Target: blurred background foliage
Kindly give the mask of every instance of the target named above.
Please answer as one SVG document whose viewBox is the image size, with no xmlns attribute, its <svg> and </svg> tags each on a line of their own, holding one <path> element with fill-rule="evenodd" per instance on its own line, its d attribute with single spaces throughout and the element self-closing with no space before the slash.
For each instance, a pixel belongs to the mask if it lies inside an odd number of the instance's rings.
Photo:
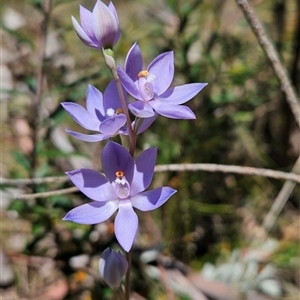
<svg viewBox="0 0 300 300">
<path fill-rule="evenodd" d="M 161 117 L 144 133 L 138 137 L 138 151 L 151 146 L 158 146 L 157 164 L 186 163 L 215 163 L 253 166 L 290 172 L 300 153 L 300 135 L 273 71 L 235 1 L 181 0 L 114 0 L 119 15 L 122 36 L 115 48 L 117 62 L 122 66 L 128 50 L 135 41 L 139 43 L 146 67 L 159 53 L 173 50 L 175 55 L 175 70 L 174 85 L 196 82 L 209 82 L 208 86 L 187 104 L 195 113 L 198 119 L 190 121 L 171 120 Z M 70 15 L 78 17 L 78 4 L 92 10 L 95 0 L 45 0 L 20 0 L 3 2 L 1 16 L 1 84 L 1 148 L 2 154 L 1 177 L 16 179 L 21 178 L 59 176 L 73 168 L 90 167 L 100 170 L 99 154 L 105 142 L 96 145 L 78 141 L 68 136 L 64 130 L 68 128 L 81 130 L 62 109 L 60 102 L 71 101 L 85 105 L 85 95 L 88 84 L 93 84 L 103 92 L 110 78 L 100 53 L 83 45 L 73 30 Z M 269 292 L 269 297 L 295 299 L 299 288 L 299 185 L 295 189 L 270 232 L 266 232 L 261 225 L 283 185 L 282 181 L 259 177 L 203 172 L 170 172 L 156 174 L 152 186 L 170 185 L 179 191 L 160 210 L 141 217 L 141 226 L 136 245 L 138 253 L 158 245 L 163 253 L 185 263 L 198 273 L 208 262 L 216 267 L 231 258 L 235 249 L 249 249 L 255 245 L 262 245 L 270 239 L 277 242 L 268 260 L 274 263 L 281 292 Z M 2 284 L 6 299 L 89 299 L 110 299 L 110 291 L 97 279 L 97 258 L 108 245 L 114 245 L 113 220 L 94 226 L 84 226 L 61 221 L 66 212 L 75 206 L 85 202 L 86 198 L 79 193 L 27 200 L 14 200 L 15 194 L 43 192 L 70 187 L 70 182 L 13 187 L 3 185 L 1 205 L 2 223 L 1 244 L 13 267 L 14 279 Z M 256 0 L 251 2 L 274 43 L 298 93 L 300 89 L 299 71 L 300 67 L 300 5 L 298 0 Z M 148 276 L 142 283 L 136 274 L 133 284 L 135 290 L 148 299 L 171 299 L 166 296 L 163 287 L 154 286 Z M 46 293 L 54 277 L 60 279 L 61 297 L 52 298 Z M 77 267 L 71 261 L 86 255 L 88 262 Z M 45 54 L 41 64 L 41 49 L 45 43 Z M 49 265 L 48 272 L 41 271 L 43 265 Z M 268 294 L 261 286 L 256 289 Z M 50 14 L 45 13 L 50 2 Z M 40 69 L 43 74 L 42 81 L 38 74 Z M 45 294 L 36 296 L 41 289 Z"/>
</svg>

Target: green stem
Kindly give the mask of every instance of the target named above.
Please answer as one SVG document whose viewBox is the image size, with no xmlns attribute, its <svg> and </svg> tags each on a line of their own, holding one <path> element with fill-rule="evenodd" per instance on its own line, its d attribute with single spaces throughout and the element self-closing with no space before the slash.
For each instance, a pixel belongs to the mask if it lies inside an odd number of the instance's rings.
<svg viewBox="0 0 300 300">
<path fill-rule="evenodd" d="M 126 117 L 126 119 L 128 130 L 129 138 L 130 142 L 129 151 L 133 158 L 134 154 L 136 145 L 136 132 L 133 131 L 131 124 L 131 119 L 129 113 L 122 86 L 121 82 L 116 69 L 116 66 L 114 58 L 114 54 L 113 50 L 109 49 L 102 49 L 102 53 L 104 57 L 105 61 L 105 62 L 111 73 L 116 83 L 117 88 L 118 92 L 121 102 L 123 111 Z"/>
<path fill-rule="evenodd" d="M 125 279 L 125 299 L 128 300 L 130 299 L 130 284 L 131 268 L 131 262 L 132 256 L 132 252 L 131 250 L 128 252 L 126 252 L 126 257 L 128 264 L 128 268 Z"/>
<path fill-rule="evenodd" d="M 129 135 L 130 145 L 129 151 L 132 156 L 134 156 L 135 149 L 136 145 L 136 134 L 133 130 L 131 125 L 131 121 L 128 109 L 124 95 L 122 86 L 118 75 L 115 75 L 114 77 L 119 95 L 121 100 L 122 108 L 126 117 L 127 124 L 128 130 Z"/>
</svg>

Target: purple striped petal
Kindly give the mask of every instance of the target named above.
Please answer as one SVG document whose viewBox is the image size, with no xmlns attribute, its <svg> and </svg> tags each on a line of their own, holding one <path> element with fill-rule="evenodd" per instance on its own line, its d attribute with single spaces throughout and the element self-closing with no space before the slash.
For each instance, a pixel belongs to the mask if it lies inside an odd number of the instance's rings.
<svg viewBox="0 0 300 300">
<path fill-rule="evenodd" d="M 207 84 L 208 83 L 190 83 L 192 84 L 187 84 L 168 89 L 168 90 L 158 97 L 161 102 L 165 102 L 173 105 L 177 105 L 182 104 L 186 102 L 192 98 L 202 90 Z"/>
<path fill-rule="evenodd" d="M 138 218 L 132 207 L 130 200 L 121 200 L 119 203 L 119 210 L 114 223 L 115 227 L 115 234 L 117 239 L 119 243 L 125 251 L 129 252 L 133 244 L 136 234 L 138 226 Z"/>
<path fill-rule="evenodd" d="M 134 172 L 132 181 L 131 186 L 131 195 L 135 195 L 143 191 L 148 188 L 151 182 L 153 177 L 155 164 L 156 160 L 157 148 L 149 148 L 141 153 L 136 159 L 134 166 Z"/>
<path fill-rule="evenodd" d="M 106 220 L 112 216 L 114 212 L 118 209 L 118 200 L 113 201 L 105 202 L 93 202 L 81 205 L 73 209 L 67 213 L 63 220 L 69 220 L 81 224 L 95 224 L 100 223 Z"/>
<path fill-rule="evenodd" d="M 172 105 L 168 104 L 165 102 L 161 102 L 157 100 L 153 101 L 150 101 L 149 103 L 157 113 L 163 116 L 174 119 L 195 119 L 196 117 L 192 110 L 186 106 L 180 105 Z"/>
<path fill-rule="evenodd" d="M 177 191 L 169 187 L 161 187 L 153 190 L 147 191 L 139 194 L 135 196 L 131 197 L 131 200 L 132 206 L 142 211 L 150 211 L 155 209 L 159 207 L 165 203 L 175 192 Z"/>
<path fill-rule="evenodd" d="M 161 54 L 154 59 L 149 66 L 148 69 L 150 77 L 149 81 L 151 81 L 154 87 L 154 90 L 157 95 L 159 95 L 165 92 L 169 87 L 170 86 L 174 76 L 174 56 L 173 52 L 168 52 Z M 153 81 L 152 77 L 154 77 Z"/>
<path fill-rule="evenodd" d="M 75 103 L 69 102 L 64 102 L 60 104 L 63 106 L 63 107 L 74 120 L 79 124 L 86 129 L 96 131 L 100 130 L 99 129 L 100 121 L 96 118 L 97 117 L 86 110 L 86 109 L 79 105 Z"/>
<path fill-rule="evenodd" d="M 75 186 L 84 194 L 89 198 L 93 200 L 103 202 L 118 199 L 114 189 L 105 176 L 93 170 L 87 169 L 77 169 L 79 170 L 74 170 L 66 173 Z"/>
<path fill-rule="evenodd" d="M 128 182 L 131 183 L 133 175 L 134 166 L 134 162 L 132 157 L 126 148 L 115 142 L 109 141 L 102 151 L 101 155 L 102 167 L 105 174 L 110 182 L 115 181 L 116 177 L 116 171 L 124 171 L 125 175 Z"/>
</svg>

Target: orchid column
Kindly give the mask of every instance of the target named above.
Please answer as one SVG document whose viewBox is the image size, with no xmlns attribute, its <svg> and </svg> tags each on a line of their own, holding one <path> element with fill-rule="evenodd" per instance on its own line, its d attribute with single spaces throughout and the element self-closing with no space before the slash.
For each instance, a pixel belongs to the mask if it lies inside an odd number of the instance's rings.
<svg viewBox="0 0 300 300">
<path fill-rule="evenodd" d="M 174 119 L 194 119 L 195 115 L 188 107 L 180 105 L 191 99 L 205 87 L 206 83 L 194 83 L 170 88 L 174 75 L 174 57 L 173 52 L 164 53 L 155 58 L 147 68 L 143 67 L 142 55 L 137 42 L 132 46 L 127 55 L 124 69 L 115 65 L 113 47 L 120 38 L 120 31 L 118 17 L 114 6 L 111 2 L 108 6 L 98 0 L 91 12 L 80 5 L 80 24 L 72 16 L 72 21 L 77 34 L 84 44 L 102 52 L 106 65 L 111 72 L 113 79 L 106 88 L 103 94 L 95 87 L 90 84 L 87 89 L 86 100 L 86 108 L 74 103 L 66 102 L 61 104 L 74 120 L 84 128 L 95 133 L 91 134 L 82 133 L 66 129 L 70 135 L 85 142 L 98 142 L 113 138 L 118 135 L 129 137 L 129 149 L 113 141 L 108 141 L 101 152 L 101 159 L 104 175 L 94 170 L 86 169 L 80 169 L 66 172 L 70 179 L 86 197 L 92 200 L 71 210 L 63 219 L 82 224 L 96 224 L 106 220 L 115 214 L 115 232 L 116 238 L 127 257 L 127 262 L 122 253 L 109 249 L 105 250 L 99 262 L 99 271 L 105 282 L 121 294 L 124 299 L 129 299 L 130 289 L 130 254 L 138 228 L 138 219 L 135 209 L 142 211 L 151 211 L 163 205 L 176 191 L 168 186 L 147 190 L 151 183 L 153 176 L 157 152 L 157 148 L 149 148 L 135 158 L 136 139 L 137 135 L 145 131 L 155 120 L 160 115 Z M 122 278 L 126 274 L 125 295 L 120 287 Z M 134 100 L 129 103 L 128 93 Z"/>
</svg>

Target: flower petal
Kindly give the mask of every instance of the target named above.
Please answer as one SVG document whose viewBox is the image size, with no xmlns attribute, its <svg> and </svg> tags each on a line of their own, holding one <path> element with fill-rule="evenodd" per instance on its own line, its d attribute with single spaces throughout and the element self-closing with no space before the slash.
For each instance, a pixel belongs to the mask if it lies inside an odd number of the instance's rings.
<svg viewBox="0 0 300 300">
<path fill-rule="evenodd" d="M 137 43 L 134 43 L 132 47 L 130 49 L 127 55 L 125 62 L 125 71 L 130 78 L 135 82 L 138 78 L 138 73 L 142 70 L 143 66 L 143 63 L 141 51 Z"/>
<path fill-rule="evenodd" d="M 169 87 L 173 79 L 174 75 L 174 56 L 173 52 L 168 52 L 161 54 L 154 59 L 151 63 L 148 68 L 149 74 L 151 79 L 150 80 L 154 86 L 154 90 L 157 95 L 159 95 L 165 92 Z M 152 77 L 153 75 L 153 79 L 152 81 Z"/>
<path fill-rule="evenodd" d="M 186 102 L 192 98 L 202 90 L 207 84 L 208 83 L 190 83 L 192 84 L 187 84 L 168 89 L 168 90 L 161 95 L 159 96 L 159 100 L 163 102 L 165 102 L 174 105 L 182 104 Z"/>
<path fill-rule="evenodd" d="M 120 36 L 120 28 L 118 16 L 117 12 L 115 8 L 115 7 L 111 1 L 108 6 L 108 7 L 113 14 L 115 16 L 118 27 L 118 31 L 115 36 L 114 44 L 119 40 Z"/>
<path fill-rule="evenodd" d="M 155 113 L 152 108 L 147 102 L 141 101 L 138 100 L 128 105 L 128 107 L 133 114 L 138 117 L 143 118 L 149 118 L 154 116 L 155 114 Z"/>
<path fill-rule="evenodd" d="M 97 142 L 102 141 L 111 137 L 111 135 L 109 134 L 94 134 L 88 135 L 90 134 L 85 134 L 77 132 L 67 129 L 66 128 L 66 132 L 72 136 L 80 140 L 87 142 Z"/>
<path fill-rule="evenodd" d="M 76 32 L 76 33 L 83 43 L 86 44 L 86 45 L 94 48 L 98 48 L 98 44 L 95 44 L 86 33 L 81 26 L 73 16 L 71 17 L 74 28 Z"/>
<path fill-rule="evenodd" d="M 116 34 L 118 33 L 119 29 L 115 16 L 112 12 L 102 1 L 98 0 L 94 7 L 92 12 L 93 16 L 92 20 L 93 24 L 94 34 L 101 48 L 103 47 L 105 48 L 114 46 Z"/>
<path fill-rule="evenodd" d="M 101 132 L 108 135 L 115 136 L 118 132 L 121 127 L 126 124 L 126 117 L 124 114 L 120 114 L 108 118 L 101 123 L 99 128 L 100 132 Z"/>
<path fill-rule="evenodd" d="M 153 101 L 149 101 L 149 103 L 157 113 L 163 116 L 174 119 L 195 119 L 196 117 L 192 110 L 186 106 L 180 105 L 172 105 L 168 104 L 165 102 L 160 102 L 159 100 L 155 100 Z"/>
<path fill-rule="evenodd" d="M 126 148 L 115 142 L 109 141 L 102 151 L 101 156 L 102 167 L 106 176 L 111 183 L 116 179 L 116 172 L 122 170 L 125 174 L 126 178 L 129 183 L 131 183 L 133 175 L 134 163 L 132 157 Z"/>
<path fill-rule="evenodd" d="M 112 216 L 114 212 L 118 209 L 118 200 L 113 201 L 105 202 L 92 202 L 78 206 L 67 213 L 63 220 L 69 220 L 81 224 L 95 224 L 100 223 L 106 220 Z"/>
<path fill-rule="evenodd" d="M 91 20 L 92 20 L 92 13 L 88 10 L 82 6 L 80 4 L 79 8 L 80 18 L 80 23 L 82 28 L 87 35 L 92 41 L 93 43 L 97 44 L 97 41 L 94 35 L 94 33 Z"/>
<path fill-rule="evenodd" d="M 68 102 L 64 102 L 60 104 L 63 106 L 63 107 L 74 120 L 79 124 L 86 129 L 96 131 L 100 130 L 99 129 L 100 121 L 96 118 L 97 117 L 86 110 L 86 109 L 76 103 Z"/>
<path fill-rule="evenodd" d="M 154 172 L 155 162 L 156 162 L 157 148 L 149 148 L 141 153 L 136 159 L 134 166 L 134 172 L 132 181 L 131 186 L 131 195 L 135 195 L 148 188 L 152 180 Z"/>
<path fill-rule="evenodd" d="M 102 94 L 98 89 L 91 85 L 89 85 L 87 90 L 86 97 L 86 103 L 87 111 L 91 113 L 91 114 L 95 116 L 101 121 L 103 121 L 105 118 L 104 102 L 104 98 Z"/>
<path fill-rule="evenodd" d="M 155 113 L 155 115 L 151 117 L 147 118 L 141 118 L 136 121 L 133 122 L 132 126 L 135 131 L 136 131 L 136 127 L 134 126 L 138 126 L 137 133 L 139 134 L 143 132 L 148 128 L 149 128 L 154 121 L 155 121 L 158 116 L 159 115 Z M 135 125 L 138 123 L 139 123 L 139 125 Z"/>
<path fill-rule="evenodd" d="M 118 74 L 121 80 L 121 82 L 126 91 L 133 97 L 140 100 L 143 100 L 137 87 L 133 80 L 132 80 L 120 66 L 118 66 L 117 69 Z"/>
<path fill-rule="evenodd" d="M 125 251 L 129 252 L 133 244 L 136 234 L 138 226 L 138 218 L 132 207 L 130 200 L 121 200 L 119 203 L 119 210 L 115 220 L 115 234 L 117 239 L 119 243 Z"/>
<path fill-rule="evenodd" d="M 96 201 L 108 201 L 117 199 L 117 196 L 112 186 L 105 176 L 93 170 L 89 169 L 80 169 L 67 172 L 66 173 L 75 186 L 84 194 L 89 198 Z"/>
<path fill-rule="evenodd" d="M 159 207 L 165 203 L 175 192 L 177 191 L 169 187 L 161 187 L 153 190 L 147 191 L 139 194 L 135 196 L 131 197 L 131 200 L 132 206 L 142 211 L 150 211 L 155 209 Z"/>
<path fill-rule="evenodd" d="M 116 80 L 111 80 L 104 92 L 104 97 L 103 95 L 104 100 L 103 102 L 104 110 L 105 114 L 107 114 L 107 110 L 112 107 L 115 111 L 118 108 L 122 108 L 122 105 L 117 88 L 115 81 Z M 126 104 L 128 101 L 127 96 L 123 88 L 123 90 Z"/>
</svg>

